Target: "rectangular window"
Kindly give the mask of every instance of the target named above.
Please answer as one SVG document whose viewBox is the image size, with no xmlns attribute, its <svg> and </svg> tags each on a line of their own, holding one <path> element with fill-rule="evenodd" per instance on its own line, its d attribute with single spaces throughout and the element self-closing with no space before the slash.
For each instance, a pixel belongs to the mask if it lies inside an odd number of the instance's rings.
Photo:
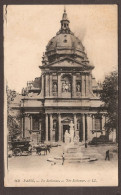
<svg viewBox="0 0 121 195">
<path fill-rule="evenodd" d="M 95 129 L 97 130 L 101 130 L 102 129 L 101 118 L 95 118 Z"/>
<path fill-rule="evenodd" d="M 34 118 L 33 119 L 33 130 L 39 130 L 39 123 L 38 119 Z"/>
</svg>

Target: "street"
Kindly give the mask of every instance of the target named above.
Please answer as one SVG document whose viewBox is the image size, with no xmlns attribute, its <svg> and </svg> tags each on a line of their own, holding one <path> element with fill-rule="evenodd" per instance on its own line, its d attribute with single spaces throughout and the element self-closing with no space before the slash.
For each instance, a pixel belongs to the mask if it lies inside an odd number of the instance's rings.
<svg viewBox="0 0 121 195">
<path fill-rule="evenodd" d="M 29 156 L 20 156 L 9 158 L 8 161 L 9 178 L 15 178 L 13 182 L 15 182 L 17 178 L 22 179 L 23 184 L 20 185 L 25 186 L 26 181 L 27 182 L 27 186 L 36 185 L 48 186 L 53 184 L 54 185 L 55 180 L 63 179 L 63 185 L 65 185 L 65 181 L 66 181 L 66 185 L 71 185 L 74 183 L 75 186 L 79 185 L 79 181 L 83 180 L 86 181 L 86 182 L 81 182 L 81 185 L 95 185 L 94 181 L 99 182 L 98 186 L 102 182 L 103 185 L 106 185 L 107 183 L 104 184 L 105 178 L 109 185 L 113 182 L 117 183 L 118 177 L 118 159 L 117 146 L 115 145 L 92 146 L 88 146 L 86 149 L 83 145 L 81 148 L 82 153 L 88 156 L 89 155 L 92 159 L 93 157 L 97 158 L 97 161 L 90 162 L 84 161 L 80 162 L 76 161 L 66 160 L 64 161 L 64 165 L 62 165 L 62 160 L 55 160 L 51 162 L 47 160 L 49 159 L 53 159 L 56 157 L 62 157 L 63 149 L 64 145 L 60 146 L 51 148 L 51 152 L 46 155 L 45 156 L 43 152 L 40 156 L 33 152 L 33 154 Z M 110 149 L 110 161 L 105 161 L 105 152 Z M 91 182 L 87 184 L 87 179 Z M 112 182 L 108 179 L 112 177 Z M 15 185 L 19 186 L 19 182 Z M 39 178 L 37 180 L 33 179 L 35 178 Z M 62 185 L 59 182 L 59 186 Z M 73 177 L 73 181 L 72 183 L 72 179 Z M 48 183 L 47 181 L 48 178 Z M 54 181 L 51 180 L 53 179 Z"/>
</svg>

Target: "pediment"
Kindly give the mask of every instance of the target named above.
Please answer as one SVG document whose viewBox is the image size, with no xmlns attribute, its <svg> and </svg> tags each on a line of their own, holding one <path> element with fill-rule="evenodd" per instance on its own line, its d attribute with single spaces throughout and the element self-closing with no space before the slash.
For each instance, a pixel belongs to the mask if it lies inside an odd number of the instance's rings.
<svg viewBox="0 0 121 195">
<path fill-rule="evenodd" d="M 71 58 L 65 57 L 67 58 L 60 59 L 54 62 L 44 66 L 43 68 L 77 68 L 88 69 L 92 69 L 93 67 L 94 66 L 86 65 L 84 64 Z"/>
<path fill-rule="evenodd" d="M 54 63 L 53 63 L 48 66 L 55 67 L 83 67 L 83 63 L 82 65 L 81 63 L 77 62 L 74 60 L 70 58 L 65 58 L 60 60 L 59 60 Z"/>
<path fill-rule="evenodd" d="M 79 64 L 76 63 L 72 61 L 65 60 L 61 62 L 56 62 L 56 63 L 51 65 L 51 67 L 83 67 L 83 65 Z"/>
</svg>

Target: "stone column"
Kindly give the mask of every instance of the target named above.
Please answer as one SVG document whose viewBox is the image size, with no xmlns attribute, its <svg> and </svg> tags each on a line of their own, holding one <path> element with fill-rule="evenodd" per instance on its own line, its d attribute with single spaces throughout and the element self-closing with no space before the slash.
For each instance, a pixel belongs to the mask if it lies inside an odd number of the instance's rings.
<svg viewBox="0 0 121 195">
<path fill-rule="evenodd" d="M 92 130 L 91 132 L 92 128 L 92 117 L 89 115 L 87 115 L 87 128 L 88 136 L 88 140 L 89 142 L 92 138 Z"/>
<path fill-rule="evenodd" d="M 105 117 L 106 116 L 102 115 L 102 129 L 103 131 L 105 129 L 104 125 L 105 127 Z"/>
<path fill-rule="evenodd" d="M 82 115 L 83 119 L 83 140 L 85 143 L 85 114 Z"/>
<path fill-rule="evenodd" d="M 24 134 L 24 117 L 22 117 L 22 126 L 21 124 L 22 130 L 22 137 L 25 137 L 23 136 Z"/>
<path fill-rule="evenodd" d="M 30 117 L 30 130 L 32 130 L 33 129 L 32 124 L 33 123 L 32 118 L 32 114 Z"/>
<path fill-rule="evenodd" d="M 95 129 L 94 124 L 94 115 L 92 115 L 92 130 L 94 130 Z"/>
<path fill-rule="evenodd" d="M 105 134 L 105 126 L 104 128 L 105 125 L 105 121 L 106 123 L 105 118 L 105 117 L 106 116 L 102 115 L 102 130 L 104 130 L 103 133 L 104 136 Z"/>
<path fill-rule="evenodd" d="M 58 97 L 61 97 L 61 86 L 62 88 L 61 83 L 61 75 L 62 74 L 58 73 Z"/>
<path fill-rule="evenodd" d="M 52 114 L 50 114 L 50 141 L 53 141 L 53 133 L 52 135 L 53 131 L 53 121 Z"/>
<path fill-rule="evenodd" d="M 46 125 L 45 124 L 46 128 L 46 139 L 44 140 L 48 141 L 48 114 L 46 114 L 45 121 L 46 119 L 45 123 Z"/>
<path fill-rule="evenodd" d="M 61 122 L 61 140 L 63 143 L 63 135 L 64 137 L 63 130 L 63 126 Z"/>
<path fill-rule="evenodd" d="M 88 141 L 90 134 L 89 136 L 90 132 L 90 117 L 87 113 L 87 139 Z"/>
<path fill-rule="evenodd" d="M 43 97 L 45 94 L 45 85 L 44 87 L 45 83 L 44 80 L 45 82 L 45 76 L 46 75 L 42 74 L 42 86 L 41 93 Z"/>
<path fill-rule="evenodd" d="M 82 95 L 84 98 L 85 94 L 85 75 L 82 75 Z"/>
<path fill-rule="evenodd" d="M 45 76 L 45 82 L 46 80 L 45 85 L 46 97 L 50 96 L 49 95 L 49 76 L 47 72 Z"/>
<path fill-rule="evenodd" d="M 74 124 L 75 134 L 76 136 L 77 126 L 77 118 L 75 113 L 74 116 Z"/>
<path fill-rule="evenodd" d="M 30 115 L 30 138 L 32 141 L 32 131 L 33 127 L 32 126 L 33 122 L 32 119 L 32 115 Z"/>
<path fill-rule="evenodd" d="M 50 74 L 50 96 L 53 96 L 52 89 L 52 74 Z"/>
<path fill-rule="evenodd" d="M 91 96 L 92 90 L 92 76 L 90 72 L 89 77 L 89 92 Z"/>
<path fill-rule="evenodd" d="M 89 94 L 89 77 L 90 76 L 86 75 L 86 96 L 90 95 Z"/>
<path fill-rule="evenodd" d="M 61 134 L 61 116 L 62 115 L 58 114 L 58 122 L 59 134 L 59 141 L 62 141 Z"/>
<path fill-rule="evenodd" d="M 40 132 L 39 136 L 39 140 L 41 143 L 41 120 L 39 118 L 39 134 Z"/>
<path fill-rule="evenodd" d="M 75 97 L 76 95 L 76 76 L 77 75 L 73 74 L 72 85 L 72 97 Z"/>
<path fill-rule="evenodd" d="M 88 129 L 87 118 L 87 114 L 85 114 L 85 141 L 88 140 L 88 134 L 87 127 Z"/>
<path fill-rule="evenodd" d="M 41 130 L 41 120 L 39 120 L 39 130 Z"/>
</svg>

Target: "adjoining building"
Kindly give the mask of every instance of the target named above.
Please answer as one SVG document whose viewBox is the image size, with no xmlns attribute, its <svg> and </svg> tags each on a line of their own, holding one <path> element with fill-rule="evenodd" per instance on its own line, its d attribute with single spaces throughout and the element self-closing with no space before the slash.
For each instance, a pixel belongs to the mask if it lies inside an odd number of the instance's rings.
<svg viewBox="0 0 121 195">
<path fill-rule="evenodd" d="M 75 128 L 75 135 L 79 135 L 80 141 L 91 141 L 93 137 L 98 137 L 101 135 L 105 135 L 106 132 L 104 126 L 106 118 L 106 110 L 100 109 L 100 105 L 103 103 L 100 101 L 99 92 L 102 86 L 98 85 L 92 75 L 92 70 L 95 68 L 90 63 L 87 57 L 87 55 L 81 41 L 74 34 L 69 27 L 70 22 L 67 16 L 66 10 L 65 9 L 62 17 L 60 30 L 56 34 L 56 36 L 51 39 L 47 45 L 46 50 L 42 58 L 42 65 L 38 67 L 41 69 L 41 76 L 33 81 L 27 83 L 27 88 L 22 90 L 22 97 L 20 102 L 18 103 L 13 102 L 12 107 L 13 109 L 22 113 L 21 127 L 22 127 L 22 137 L 28 137 L 36 143 L 40 141 L 49 141 L 53 142 L 64 141 L 64 135 L 66 130 L 70 131 L 69 130 L 69 125 L 72 120 Z"/>
</svg>

